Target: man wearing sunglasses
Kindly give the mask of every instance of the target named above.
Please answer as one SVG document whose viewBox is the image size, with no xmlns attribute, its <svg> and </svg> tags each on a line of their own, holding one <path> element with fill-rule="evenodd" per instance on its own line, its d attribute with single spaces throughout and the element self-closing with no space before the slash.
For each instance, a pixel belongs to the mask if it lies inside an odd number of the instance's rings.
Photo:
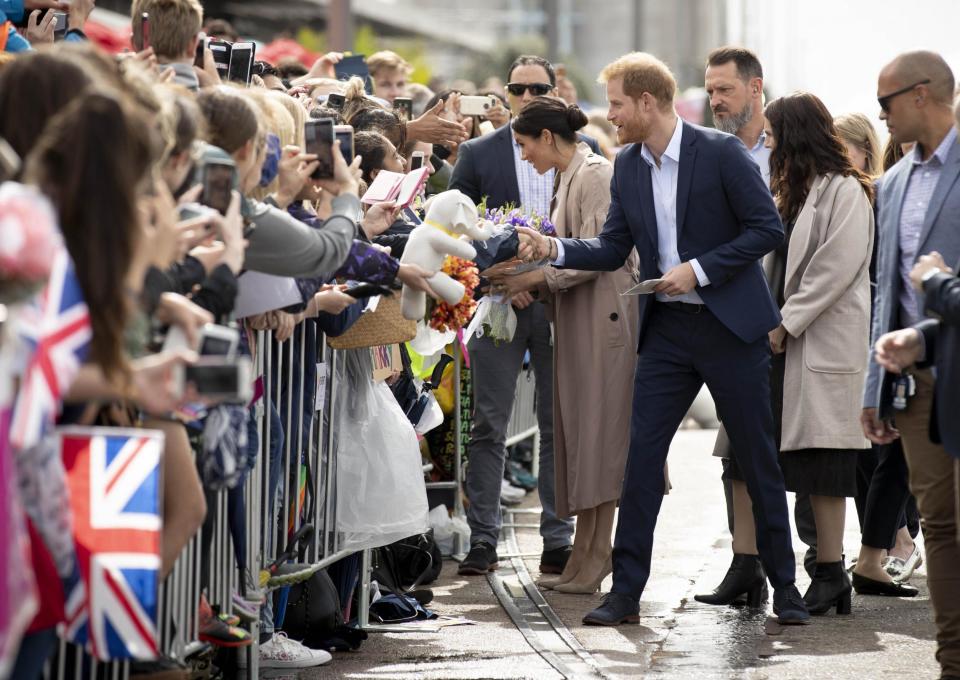
<svg viewBox="0 0 960 680">
<path fill-rule="evenodd" d="M 459 567 L 459 574 L 480 575 L 497 567 L 496 545 L 501 526 L 500 497 L 506 451 L 505 442 L 516 386 L 525 355 L 529 351 L 536 379 L 538 424 L 540 432 L 540 463 L 538 489 L 543 510 L 539 529 L 543 540 L 540 572 L 561 574 L 571 551 L 573 521 L 556 516 L 553 439 L 553 354 L 550 325 L 543 305 L 536 303 L 530 293 L 522 292 L 511 299 L 517 315 L 517 328 L 512 342 L 497 344 L 485 337 L 472 340 L 470 352 L 474 391 L 474 415 L 465 488 L 470 504 L 467 517 L 471 530 L 471 550 Z M 553 192 L 554 170 L 540 176 L 531 164 L 523 160 L 509 123 L 490 133 L 460 145 L 449 188 L 460 190 L 477 203 L 486 198 L 488 208 L 495 209 L 507 204 L 548 216 Z M 515 113 L 537 96 L 557 96 L 555 69 L 549 61 L 537 56 L 519 56 L 509 69 L 505 91 L 511 111 Z M 598 154 L 595 140 L 581 136 Z"/>
<path fill-rule="evenodd" d="M 911 286 L 910 274 L 919 256 L 937 250 L 948 263 L 960 261 L 960 150 L 952 110 L 955 81 L 950 68 L 940 55 L 925 51 L 902 53 L 880 72 L 877 91 L 881 113 L 894 143 L 916 142 L 916 147 L 882 177 L 878 194 L 879 215 L 877 222 L 877 283 L 872 334 L 874 343 L 883 334 L 917 324 L 924 316 L 923 296 Z M 960 554 L 953 494 L 953 462 L 943 446 L 930 441 L 934 377 L 930 369 L 909 368 L 900 374 L 884 371 L 872 356 L 867 376 L 861 421 L 865 435 L 879 445 L 900 437 L 909 471 L 910 485 L 922 517 L 927 551 L 928 583 L 938 629 L 938 659 L 942 667 L 942 678 L 960 678 Z"/>
</svg>

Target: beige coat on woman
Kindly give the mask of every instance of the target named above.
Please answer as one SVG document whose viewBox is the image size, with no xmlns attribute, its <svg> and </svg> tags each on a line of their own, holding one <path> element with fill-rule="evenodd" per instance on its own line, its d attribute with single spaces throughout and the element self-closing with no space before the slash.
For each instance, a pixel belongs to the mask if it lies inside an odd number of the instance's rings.
<svg viewBox="0 0 960 680">
<path fill-rule="evenodd" d="M 633 252 L 623 267 L 613 272 L 592 272 L 546 268 L 546 281 L 552 296 L 555 330 L 554 365 L 554 437 L 557 515 L 562 518 L 619 498 L 629 444 L 634 376 L 637 353 L 639 311 L 636 297 L 618 294 L 632 286 L 637 257 Z M 610 201 L 609 186 L 614 169 L 607 160 L 590 152 L 582 143 L 568 168 L 559 178 L 559 186 L 551 217 L 559 237 L 592 238 L 601 233 Z"/>
<path fill-rule="evenodd" d="M 815 179 L 791 234 L 786 265 L 782 326 L 787 330 L 781 451 L 810 448 L 833 449 L 867 449 L 870 443 L 864 438 L 859 421 L 869 346 L 870 298 L 869 266 L 874 236 L 873 208 L 856 178 L 830 174 Z"/>
</svg>

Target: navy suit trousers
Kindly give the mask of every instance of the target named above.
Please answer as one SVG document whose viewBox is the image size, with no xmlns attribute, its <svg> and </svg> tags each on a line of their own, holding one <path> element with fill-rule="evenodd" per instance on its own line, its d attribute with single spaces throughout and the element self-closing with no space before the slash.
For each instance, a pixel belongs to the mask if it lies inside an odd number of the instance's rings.
<svg viewBox="0 0 960 680">
<path fill-rule="evenodd" d="M 630 444 L 613 553 L 613 591 L 639 599 L 649 578 L 654 531 L 664 492 L 663 470 L 670 443 L 704 381 L 712 394 L 754 504 L 758 550 L 764 567 L 774 589 L 794 583 L 795 563 L 783 477 L 777 459 L 769 391 L 770 352 L 767 337 L 745 344 L 704 307 L 699 313 L 651 300 L 652 307 L 640 349 L 636 372 Z"/>
</svg>

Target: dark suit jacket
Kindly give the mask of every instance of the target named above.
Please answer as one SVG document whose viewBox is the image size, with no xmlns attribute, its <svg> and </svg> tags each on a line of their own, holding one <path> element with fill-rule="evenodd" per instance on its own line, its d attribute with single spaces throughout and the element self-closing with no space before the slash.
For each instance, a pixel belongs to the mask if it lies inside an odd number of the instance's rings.
<svg viewBox="0 0 960 680">
<path fill-rule="evenodd" d="M 505 125 L 494 132 L 469 141 L 460 146 L 448 189 L 458 189 L 479 204 L 483 198 L 487 197 L 487 207 L 494 210 L 506 204 L 517 206 L 521 204 L 513 152 L 511 129 L 510 125 Z M 578 135 L 580 141 L 587 143 L 594 153 L 600 153 L 596 140 L 585 135 Z"/>
<path fill-rule="evenodd" d="M 923 321 L 915 327 L 923 333 L 926 347 L 925 362 L 935 363 L 937 373 L 935 399 L 931 425 L 932 438 L 939 439 L 950 454 L 960 458 L 960 420 L 957 415 L 960 404 L 960 278 L 942 272 L 930 278 L 924 285 L 926 314 L 938 318 Z"/>
<path fill-rule="evenodd" d="M 726 327 L 746 343 L 756 341 L 778 325 L 780 315 L 762 271 L 761 258 L 780 244 L 785 234 L 776 206 L 757 166 L 740 140 L 734 136 L 683 122 L 677 188 L 677 238 L 679 259 L 684 262 L 697 258 L 711 285 L 695 289 L 708 308 Z M 617 157 L 611 188 L 611 203 L 604 228 L 598 238 L 586 240 L 564 239 L 566 268 L 611 271 L 622 266 L 634 245 L 639 255 L 642 279 L 658 278 L 658 236 L 650 168 L 641 155 L 641 144 L 628 145 Z M 653 296 L 641 296 L 640 334 L 641 342 Z"/>
</svg>

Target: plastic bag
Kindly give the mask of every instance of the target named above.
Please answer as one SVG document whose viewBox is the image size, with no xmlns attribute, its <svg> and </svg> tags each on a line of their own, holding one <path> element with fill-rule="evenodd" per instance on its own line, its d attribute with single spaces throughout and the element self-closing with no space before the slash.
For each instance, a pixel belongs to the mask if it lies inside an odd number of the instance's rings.
<svg viewBox="0 0 960 680">
<path fill-rule="evenodd" d="M 490 337 L 496 344 L 512 341 L 516 330 L 517 322 L 516 314 L 509 301 L 498 295 L 488 295 L 480 300 L 477 310 L 466 331 L 467 345 L 475 338 L 486 336 Z"/>
<path fill-rule="evenodd" d="M 348 394 L 338 400 L 337 487 L 337 523 L 343 536 L 342 549 L 354 550 L 384 546 L 409 536 L 425 532 L 428 527 L 428 508 L 418 441 L 414 429 L 386 385 L 374 383 L 367 367 L 360 362 L 347 360 L 336 367 L 339 386 Z"/>
<path fill-rule="evenodd" d="M 451 517 L 445 505 L 439 505 L 430 510 L 429 515 L 430 525 L 434 532 L 434 538 L 440 550 L 443 555 L 454 555 L 455 536 L 460 536 L 459 544 L 461 549 L 469 545 L 470 529 L 464 518 L 459 516 Z"/>
<path fill-rule="evenodd" d="M 422 436 L 443 423 L 444 414 L 434 394 L 430 393 L 422 396 L 427 400 L 427 404 L 415 426 L 416 433 Z"/>
</svg>

